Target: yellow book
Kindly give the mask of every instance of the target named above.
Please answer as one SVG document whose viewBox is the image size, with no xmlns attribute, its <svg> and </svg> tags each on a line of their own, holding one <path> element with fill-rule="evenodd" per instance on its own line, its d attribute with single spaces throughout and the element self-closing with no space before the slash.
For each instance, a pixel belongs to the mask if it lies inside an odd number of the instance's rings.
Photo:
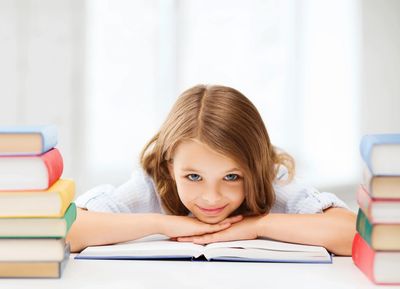
<svg viewBox="0 0 400 289">
<path fill-rule="evenodd" d="M 0 218 L 12 218 L 59 217 L 64 216 L 66 210 L 72 201 L 75 195 L 75 184 L 73 180 L 63 179 L 59 179 L 55 184 L 48 189 L 43 191 L 22 191 L 0 192 Z"/>
<path fill-rule="evenodd" d="M 64 262 L 4 262 L 0 262 L 0 278 L 60 278 Z"/>
</svg>

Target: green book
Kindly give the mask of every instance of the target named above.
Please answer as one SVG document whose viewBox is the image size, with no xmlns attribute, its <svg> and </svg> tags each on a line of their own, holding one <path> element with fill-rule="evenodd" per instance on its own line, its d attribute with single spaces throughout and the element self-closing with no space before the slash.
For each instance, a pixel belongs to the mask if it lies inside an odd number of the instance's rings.
<svg viewBox="0 0 400 289">
<path fill-rule="evenodd" d="M 75 203 L 71 203 L 65 213 L 63 217 L 59 218 L 0 218 L 0 238 L 64 238 L 72 225 L 76 218 L 76 207 Z"/>
<path fill-rule="evenodd" d="M 370 222 L 364 213 L 360 208 L 358 211 L 356 228 L 361 237 L 369 244 L 369 246 L 375 250 L 384 251 L 400 251 L 400 224 L 386 223 L 378 223 L 374 224 Z"/>
<path fill-rule="evenodd" d="M 364 213 L 361 209 L 358 210 L 357 219 L 356 228 L 359 233 L 366 242 L 370 245 L 371 245 L 371 237 L 373 226 L 369 221 L 365 214 Z"/>
</svg>

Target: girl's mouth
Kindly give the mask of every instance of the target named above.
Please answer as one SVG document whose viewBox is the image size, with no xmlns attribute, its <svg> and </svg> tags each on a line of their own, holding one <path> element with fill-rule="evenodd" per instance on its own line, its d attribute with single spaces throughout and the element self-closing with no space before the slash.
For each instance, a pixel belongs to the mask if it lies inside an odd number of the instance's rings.
<svg viewBox="0 0 400 289">
<path fill-rule="evenodd" d="M 220 207 L 213 207 L 215 208 L 209 207 L 205 207 L 197 206 L 205 215 L 209 215 L 212 216 L 217 215 L 223 211 L 227 205 Z"/>
</svg>

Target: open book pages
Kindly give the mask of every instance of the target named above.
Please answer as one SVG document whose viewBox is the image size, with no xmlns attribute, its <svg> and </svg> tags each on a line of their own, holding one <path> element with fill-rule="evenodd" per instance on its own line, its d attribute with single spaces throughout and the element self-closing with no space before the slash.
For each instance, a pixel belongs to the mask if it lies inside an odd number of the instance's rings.
<svg viewBox="0 0 400 289">
<path fill-rule="evenodd" d="M 197 259 L 203 256 L 206 260 L 227 261 L 275 262 L 324 263 L 332 263 L 331 256 L 325 248 L 317 246 L 312 246 L 295 244 L 263 239 L 222 242 L 214 243 L 206 245 L 201 245 L 185 242 L 181 242 L 171 241 L 167 239 L 147 239 L 122 243 L 114 245 L 88 247 L 75 257 L 78 259 L 182 259 Z"/>
</svg>

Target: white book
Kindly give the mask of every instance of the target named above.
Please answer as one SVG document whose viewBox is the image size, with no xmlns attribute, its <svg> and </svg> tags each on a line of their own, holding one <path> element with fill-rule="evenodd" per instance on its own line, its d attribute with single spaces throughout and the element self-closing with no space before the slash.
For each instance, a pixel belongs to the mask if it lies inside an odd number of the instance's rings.
<svg viewBox="0 0 400 289">
<path fill-rule="evenodd" d="M 63 260 L 65 253 L 65 248 L 66 246 L 65 239 L 24 239 L 0 239 L 0 262 L 41 261 L 54 261 L 59 262 Z"/>
<path fill-rule="evenodd" d="M 209 261 L 233 261 L 266 262 L 301 263 L 332 263 L 332 257 L 325 248 L 318 246 L 302 245 L 263 239 L 234 241 L 213 243 L 205 245 L 201 245 L 188 242 L 179 242 L 166 239 L 156 239 L 154 240 L 139 240 L 112 245 L 88 247 L 75 257 L 77 259 L 122 260 L 177 259 L 183 259 L 192 260 L 201 259 Z"/>
<path fill-rule="evenodd" d="M 365 187 L 371 196 L 371 197 L 375 198 L 394 199 L 400 199 L 400 175 L 388 176 L 379 176 L 373 175 L 366 165 L 363 171 L 363 183 Z"/>
</svg>

